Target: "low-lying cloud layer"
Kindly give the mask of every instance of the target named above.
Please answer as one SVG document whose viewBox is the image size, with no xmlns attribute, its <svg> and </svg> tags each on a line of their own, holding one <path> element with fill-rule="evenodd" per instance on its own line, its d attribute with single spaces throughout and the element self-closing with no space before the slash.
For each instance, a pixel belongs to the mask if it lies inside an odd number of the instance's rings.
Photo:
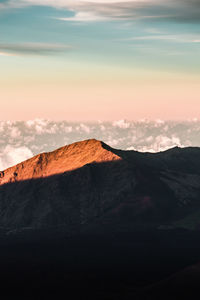
<svg viewBox="0 0 200 300">
<path fill-rule="evenodd" d="M 132 150 L 156 152 L 161 151 L 177 146 L 181 147 L 190 146 L 200 146 L 200 121 L 196 119 L 183 122 L 172 122 L 160 120 L 150 121 L 146 120 L 142 120 L 135 122 L 129 122 L 125 120 L 120 120 L 112 122 L 80 123 L 74 123 L 65 121 L 57 122 L 41 119 L 34 120 L 10 122 L 12 121 L 4 121 L 0 122 L 0 171 L 7 168 L 31 157 L 41 152 L 51 151 L 59 147 L 78 141 L 91 138 L 95 138 L 103 141 L 113 147 L 128 150 Z"/>
</svg>

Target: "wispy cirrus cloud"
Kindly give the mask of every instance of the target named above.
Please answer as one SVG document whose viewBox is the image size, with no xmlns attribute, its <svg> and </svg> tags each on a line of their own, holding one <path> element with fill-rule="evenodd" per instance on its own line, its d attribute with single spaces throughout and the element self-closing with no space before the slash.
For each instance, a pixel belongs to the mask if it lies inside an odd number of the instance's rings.
<svg viewBox="0 0 200 300">
<path fill-rule="evenodd" d="M 9 53 L 0 51 L 0 56 L 17 56 L 13 53 Z"/>
<path fill-rule="evenodd" d="M 199 43 L 200 41 L 200 35 L 196 35 L 190 34 L 191 35 L 179 34 L 174 35 L 166 34 L 158 34 L 154 35 L 148 34 L 150 35 L 140 36 L 136 36 L 124 39 L 122 39 L 120 40 L 127 41 L 149 41 L 167 41 L 183 43 Z"/>
<path fill-rule="evenodd" d="M 35 5 L 46 6 L 62 9 L 70 10 L 74 14 L 70 17 L 66 16 L 61 17 L 60 20 L 71 21 L 76 21 L 80 22 L 85 21 L 96 21 L 108 19 L 111 20 L 134 20 L 143 19 L 166 20 L 176 22 L 183 22 L 187 23 L 200 22 L 200 7 L 199 0 L 127 0 L 124 1 L 120 0 L 56 0 L 18 0 L 20 1 L 12 0 L 9 0 L 0 2 L 0 8 L 35 6 Z"/>
<path fill-rule="evenodd" d="M 38 43 L 21 43 L 17 44 L 5 43 L 0 43 L 0 55 L 7 56 L 26 55 L 51 55 L 59 53 L 64 53 L 72 49 L 73 48 L 69 45 L 54 44 Z"/>
</svg>

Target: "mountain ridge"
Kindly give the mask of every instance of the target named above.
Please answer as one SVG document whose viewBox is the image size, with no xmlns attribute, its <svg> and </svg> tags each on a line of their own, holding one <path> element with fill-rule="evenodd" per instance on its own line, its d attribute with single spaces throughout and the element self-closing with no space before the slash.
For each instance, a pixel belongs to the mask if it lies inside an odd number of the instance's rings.
<svg viewBox="0 0 200 300">
<path fill-rule="evenodd" d="M 11 182 L 36 178 L 47 177 L 53 175 L 59 174 L 79 168 L 89 163 L 92 163 L 105 161 L 109 161 L 122 159 L 107 149 L 102 146 L 106 145 L 102 142 L 95 139 L 90 139 L 84 141 L 76 142 L 57 149 L 53 151 L 41 153 L 29 159 L 9 168 L 5 170 L 0 172 L 0 185 Z"/>
<path fill-rule="evenodd" d="M 89 140 L 80 141 L 64 146 L 49 152 L 43 152 L 4 170 L 0 171 L 0 185 L 11 182 L 15 182 L 21 180 L 25 180 L 33 178 L 47 177 L 52 175 L 59 174 L 79 168 L 89 163 L 101 162 L 124 159 L 130 162 L 132 160 L 137 156 L 137 160 L 142 160 L 146 163 L 145 161 L 147 157 L 153 161 L 156 159 L 156 164 L 160 164 L 160 156 L 164 156 L 167 158 L 168 156 L 175 155 L 188 151 L 198 151 L 200 154 L 200 148 L 196 147 L 189 147 L 181 148 L 177 146 L 164 151 L 154 153 L 148 152 L 141 152 L 134 150 L 122 150 L 113 148 L 106 144 L 102 141 L 94 139 L 87 139 Z M 30 172 L 26 173 L 26 168 L 31 168 Z M 53 160 L 58 161 L 51 166 Z M 78 155 L 84 155 L 84 156 L 77 159 Z M 63 156 L 63 161 L 60 161 L 61 156 Z M 19 172 L 23 172 L 23 177 Z M 84 152 L 88 152 L 87 156 Z M 46 170 L 42 170 L 44 166 Z M 34 163 L 36 167 L 34 169 Z"/>
<path fill-rule="evenodd" d="M 147 224 L 161 225 L 182 220 L 200 209 L 199 199 L 200 195 L 200 149 L 196 148 L 174 149 L 159 153 L 142 153 L 134 151 L 126 151 L 115 149 L 98 140 L 90 139 L 62 147 L 49 153 L 43 153 L 8 169 L 0 173 L 0 226 L 7 228 L 18 228 L 29 227 L 38 228 L 60 226 L 68 227 L 69 232 L 73 230 L 78 231 L 89 225 L 92 230 L 106 226 L 119 230 L 126 224 Z M 194 226 L 199 226 L 197 217 Z"/>
</svg>

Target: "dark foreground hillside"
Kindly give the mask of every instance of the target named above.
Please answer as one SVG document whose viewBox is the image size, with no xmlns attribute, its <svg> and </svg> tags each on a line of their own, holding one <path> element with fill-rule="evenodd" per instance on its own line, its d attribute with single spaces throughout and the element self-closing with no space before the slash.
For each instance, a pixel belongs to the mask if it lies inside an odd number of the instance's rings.
<svg viewBox="0 0 200 300">
<path fill-rule="evenodd" d="M 200 273 L 196 272 L 188 275 L 193 281 L 183 279 L 178 273 L 189 266 L 197 264 L 200 260 L 200 243 L 199 232 L 190 232 L 186 230 L 170 230 L 138 231 L 126 233 L 76 236 L 69 238 L 64 233 L 48 231 L 31 232 L 27 230 L 16 235 L 1 236 L 0 259 L 1 271 L 0 276 L 1 294 L 8 299 L 12 299 L 13 292 L 16 297 L 36 299 L 48 299 L 52 296 L 56 299 L 118 299 L 122 300 L 131 299 L 196 299 L 191 296 L 199 286 Z M 173 284 L 174 280 L 167 281 L 170 276 L 175 274 L 177 284 Z"/>
</svg>

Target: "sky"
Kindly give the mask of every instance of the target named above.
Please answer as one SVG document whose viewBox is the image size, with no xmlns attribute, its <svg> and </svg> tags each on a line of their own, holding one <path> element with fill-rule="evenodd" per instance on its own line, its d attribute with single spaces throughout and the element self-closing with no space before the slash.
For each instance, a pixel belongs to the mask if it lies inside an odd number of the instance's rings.
<svg viewBox="0 0 200 300">
<path fill-rule="evenodd" d="M 111 121 L 123 119 L 138 120 L 142 118 L 172 120 L 183 120 L 198 117 L 200 110 L 200 5 L 199 0 L 103 0 L 4 0 L 0 1 L 0 120 L 21 120 L 25 121 L 37 118 L 41 118 L 59 121 L 63 120 L 72 121 Z"/>
</svg>

